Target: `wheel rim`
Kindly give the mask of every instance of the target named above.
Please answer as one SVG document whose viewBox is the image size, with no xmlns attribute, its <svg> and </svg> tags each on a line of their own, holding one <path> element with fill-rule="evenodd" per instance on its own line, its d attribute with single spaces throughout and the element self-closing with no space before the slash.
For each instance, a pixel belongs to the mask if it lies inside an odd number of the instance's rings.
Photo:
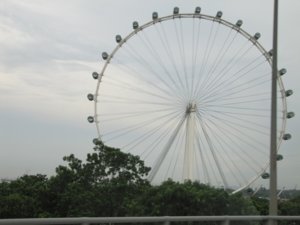
<svg viewBox="0 0 300 225">
<path fill-rule="evenodd" d="M 123 39 L 118 38 L 118 45 L 107 58 L 99 77 L 95 94 L 95 120 L 99 137 L 104 143 L 141 156 L 152 169 L 149 178 L 152 182 L 157 183 L 168 178 L 180 181 L 190 179 L 239 191 L 250 185 L 266 171 L 269 165 L 270 106 L 271 57 L 256 39 L 238 26 L 216 17 L 199 14 L 177 14 L 155 19 L 137 28 Z M 278 110 L 278 150 L 284 133 L 286 120 L 286 104 L 283 83 L 278 75 L 278 95 L 280 99 Z"/>
</svg>

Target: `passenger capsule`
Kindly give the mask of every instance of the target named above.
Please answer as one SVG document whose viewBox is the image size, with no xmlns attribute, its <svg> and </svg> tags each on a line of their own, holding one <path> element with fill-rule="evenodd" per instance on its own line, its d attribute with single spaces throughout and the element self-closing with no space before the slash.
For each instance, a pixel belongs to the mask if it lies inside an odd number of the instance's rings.
<svg viewBox="0 0 300 225">
<path fill-rule="evenodd" d="M 254 39 L 258 40 L 261 36 L 261 34 L 257 32 L 256 34 L 255 32 Z"/>
<path fill-rule="evenodd" d="M 292 138 L 291 134 L 287 133 L 283 135 L 283 140 L 288 140 Z"/>
<path fill-rule="evenodd" d="M 120 43 L 122 41 L 122 37 L 120 35 L 116 35 L 116 37 L 115 38 L 117 43 Z"/>
<path fill-rule="evenodd" d="M 246 192 L 247 190 L 247 194 L 248 192 L 250 194 L 254 192 L 252 188 L 247 188 Z"/>
<path fill-rule="evenodd" d="M 90 93 L 87 95 L 88 100 L 93 101 L 94 99 L 94 95 Z"/>
<path fill-rule="evenodd" d="M 93 116 L 89 116 L 87 119 L 89 123 L 93 123 L 94 121 L 94 117 Z"/>
<path fill-rule="evenodd" d="M 94 79 L 98 79 L 99 75 L 97 72 L 93 72 L 92 75 Z"/>
<path fill-rule="evenodd" d="M 280 70 L 279 71 L 280 76 L 284 75 L 287 71 L 285 68 L 283 68 Z"/>
<path fill-rule="evenodd" d="M 288 112 L 286 117 L 289 119 L 294 117 L 295 115 L 295 113 L 293 112 Z"/>
<path fill-rule="evenodd" d="M 264 179 L 268 179 L 270 177 L 269 173 L 265 172 L 260 176 Z"/>
<path fill-rule="evenodd" d="M 270 49 L 272 50 L 268 50 L 270 51 L 268 52 L 269 56 L 273 56 L 273 49 Z"/>
<path fill-rule="evenodd" d="M 285 96 L 288 97 L 292 95 L 293 93 L 293 91 L 292 90 L 288 90 L 285 92 Z"/>
<path fill-rule="evenodd" d="M 283 156 L 281 154 L 277 154 L 276 159 L 278 161 L 279 161 L 283 160 Z"/>
<path fill-rule="evenodd" d="M 137 29 L 139 26 L 138 22 L 136 21 L 134 21 L 133 24 L 133 29 Z"/>
<path fill-rule="evenodd" d="M 222 11 L 218 11 L 216 15 L 217 18 L 221 18 L 223 14 Z"/>
<path fill-rule="evenodd" d="M 196 7 L 195 10 L 195 14 L 200 14 L 201 10 L 201 8 L 200 7 Z"/>
<path fill-rule="evenodd" d="M 152 19 L 154 20 L 158 19 L 158 13 L 157 12 L 153 12 L 152 15 Z"/>
<path fill-rule="evenodd" d="M 93 141 L 94 144 L 97 145 L 101 144 L 101 142 L 98 138 L 94 138 Z"/>
<path fill-rule="evenodd" d="M 178 7 L 174 7 L 173 14 L 179 14 L 179 8 Z"/>
<path fill-rule="evenodd" d="M 242 20 L 238 20 L 236 23 L 237 28 L 238 27 L 241 27 L 243 23 L 243 21 Z"/>
<path fill-rule="evenodd" d="M 108 57 L 108 56 L 107 52 L 103 52 L 102 55 L 102 57 L 105 61 Z"/>
</svg>

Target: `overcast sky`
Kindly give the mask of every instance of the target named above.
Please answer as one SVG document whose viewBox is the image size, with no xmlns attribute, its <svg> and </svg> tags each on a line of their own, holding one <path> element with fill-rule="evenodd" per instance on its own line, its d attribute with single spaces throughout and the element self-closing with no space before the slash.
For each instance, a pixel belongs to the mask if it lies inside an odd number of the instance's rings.
<svg viewBox="0 0 300 225">
<path fill-rule="evenodd" d="M 91 72 L 100 70 L 101 52 L 106 51 L 110 52 L 115 46 L 114 38 L 116 34 L 127 35 L 131 30 L 132 22 L 136 20 L 141 24 L 149 21 L 153 11 L 157 11 L 160 15 L 168 15 L 172 12 L 174 5 L 180 7 L 180 12 L 193 12 L 196 6 L 201 6 L 203 14 L 214 15 L 219 10 L 223 10 L 223 18 L 234 23 L 238 18 L 244 21 L 243 28 L 250 33 L 260 32 L 262 36 L 259 42 L 267 49 L 272 49 L 272 20 L 273 0 L 205 0 L 201 1 L 157 0 L 148 1 L 144 0 L 63 0 L 22 0 L 0 0 L 0 178 L 15 178 L 26 173 L 30 174 L 41 173 L 50 175 L 54 173 L 55 167 L 62 163 L 62 157 L 71 153 L 75 154 L 81 158 L 85 158 L 86 153 L 92 151 L 92 140 L 96 134 L 96 126 L 87 123 L 86 117 L 93 113 L 93 105 L 86 99 L 86 94 L 95 90 L 96 83 L 91 76 Z M 285 159 L 279 163 L 279 186 L 289 188 L 300 187 L 300 150 L 299 127 L 300 115 L 299 95 L 300 89 L 298 69 L 300 68 L 300 42 L 299 20 L 300 0 L 281 0 L 279 14 L 279 57 L 278 68 L 287 67 L 288 72 L 283 78 L 286 89 L 293 89 L 295 94 L 287 99 L 289 111 L 295 111 L 296 117 L 288 121 L 286 132 L 292 133 L 293 139 L 282 144 L 281 151 Z"/>
</svg>

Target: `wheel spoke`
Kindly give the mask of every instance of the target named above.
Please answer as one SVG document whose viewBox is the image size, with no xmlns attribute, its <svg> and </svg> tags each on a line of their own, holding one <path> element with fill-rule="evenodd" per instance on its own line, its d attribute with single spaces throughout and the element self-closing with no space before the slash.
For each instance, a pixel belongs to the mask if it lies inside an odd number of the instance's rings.
<svg viewBox="0 0 300 225">
<path fill-rule="evenodd" d="M 270 129 L 271 84 L 271 56 L 255 38 L 238 26 L 220 18 L 201 14 L 182 13 L 158 18 L 134 29 L 131 33 L 122 39 L 107 58 L 98 80 L 96 91 L 92 97 L 95 102 L 95 120 L 99 137 L 105 144 L 119 148 L 123 151 L 140 156 L 151 169 L 148 179 L 156 184 L 170 178 L 176 181 L 193 180 L 227 189 L 242 190 L 260 177 L 261 173 L 268 169 Z M 279 75 L 278 80 L 278 123 L 277 138 L 279 146 L 283 137 L 287 115 L 285 90 Z"/>
</svg>

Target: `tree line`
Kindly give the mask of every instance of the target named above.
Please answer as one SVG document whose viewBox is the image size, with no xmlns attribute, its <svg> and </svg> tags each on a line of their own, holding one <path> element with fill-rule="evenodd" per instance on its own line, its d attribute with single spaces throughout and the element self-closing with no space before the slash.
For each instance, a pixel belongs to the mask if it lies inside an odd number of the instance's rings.
<svg viewBox="0 0 300 225">
<path fill-rule="evenodd" d="M 250 197 L 242 193 L 231 194 L 224 190 L 196 182 L 187 181 L 180 183 L 168 180 L 159 185 L 151 185 L 145 178 L 150 170 L 139 157 L 122 152 L 118 149 L 106 146 L 98 142 L 93 152 L 88 154 L 84 162 L 72 154 L 63 158 L 66 164 L 57 166 L 55 175 L 48 177 L 42 174 L 30 175 L 24 175 L 12 181 L 0 181 L 0 218 L 33 218 L 56 217 L 100 217 L 133 216 L 177 216 L 210 215 L 266 215 L 268 211 L 268 200 L 264 198 Z M 300 215 L 300 196 L 279 203 L 279 211 L 281 215 Z"/>
</svg>

